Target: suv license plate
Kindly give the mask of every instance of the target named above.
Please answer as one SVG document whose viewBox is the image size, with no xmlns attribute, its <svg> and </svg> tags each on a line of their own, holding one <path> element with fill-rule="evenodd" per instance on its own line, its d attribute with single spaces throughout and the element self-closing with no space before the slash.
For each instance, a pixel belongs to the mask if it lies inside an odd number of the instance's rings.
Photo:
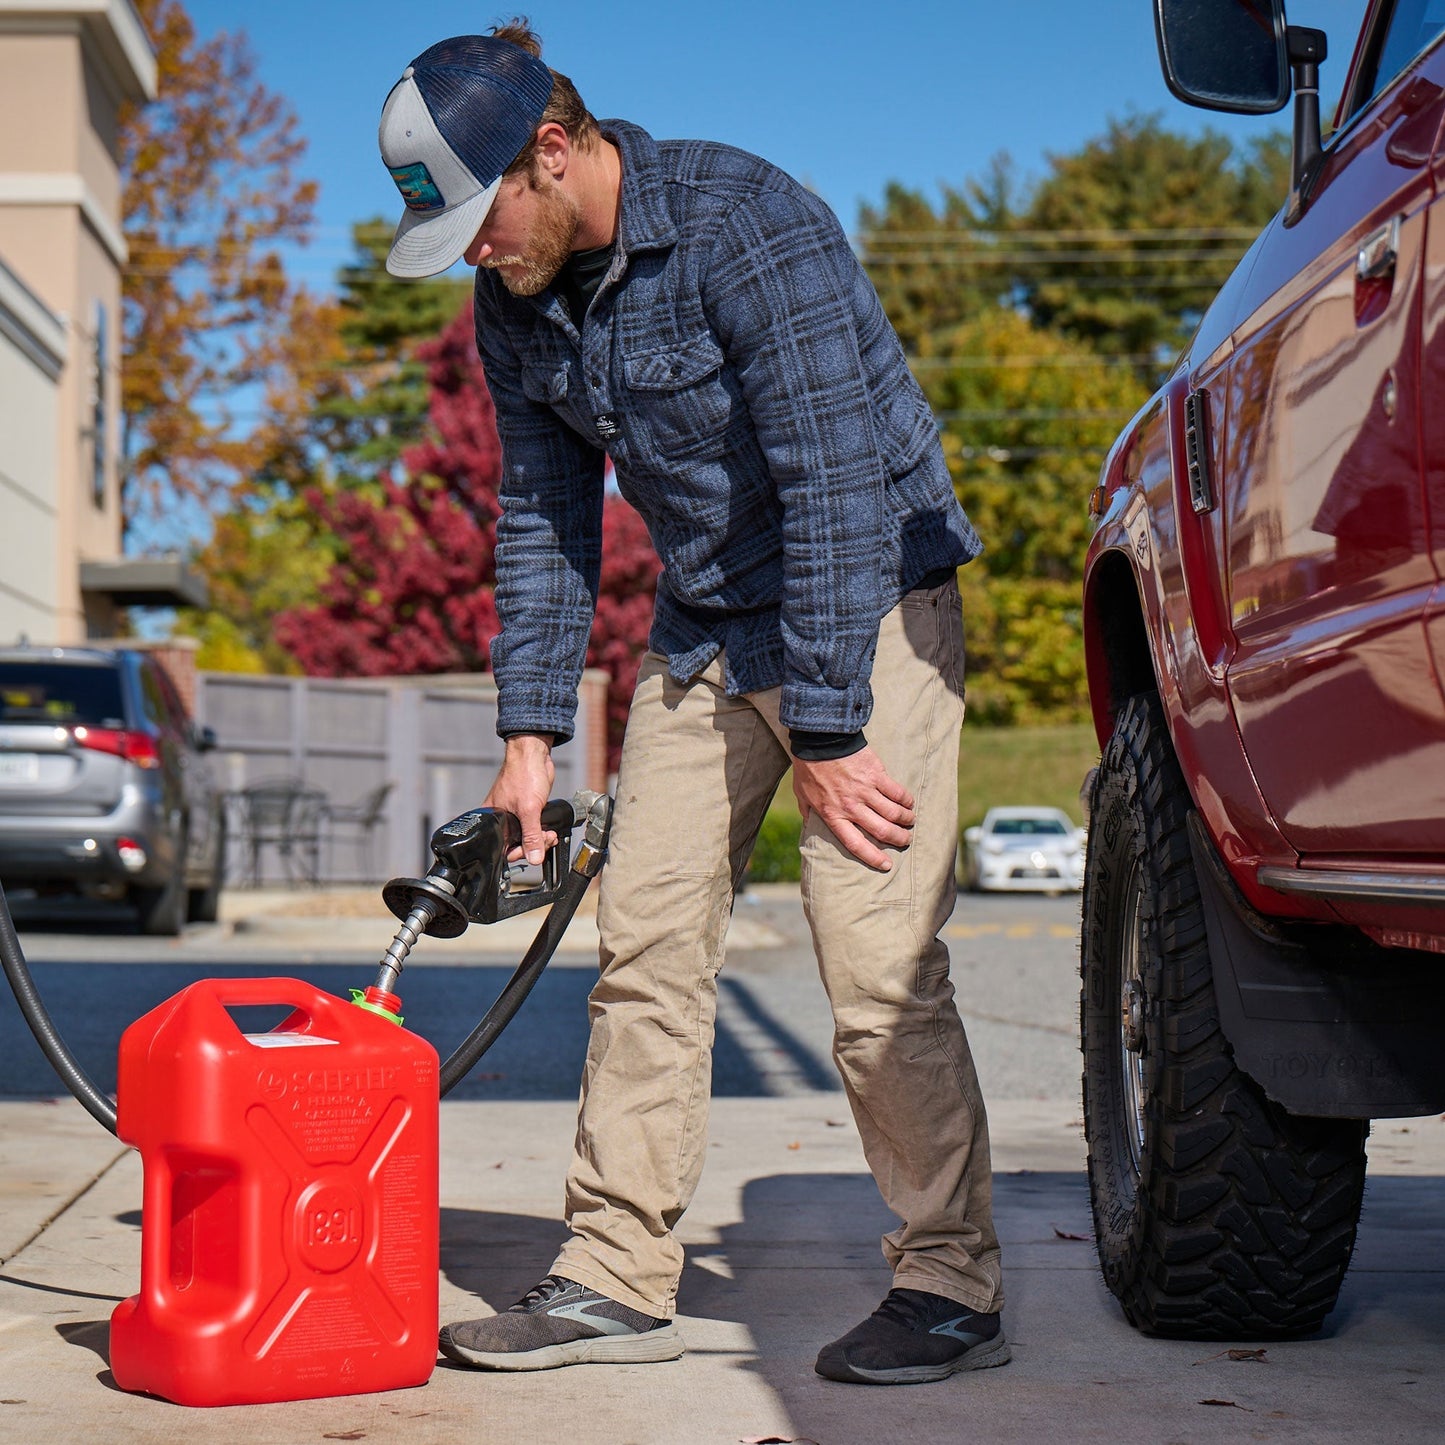
<svg viewBox="0 0 1445 1445">
<path fill-rule="evenodd" d="M 31 753 L 0 753 L 0 785 L 22 785 L 38 783 L 40 771 L 38 755 Z"/>
</svg>

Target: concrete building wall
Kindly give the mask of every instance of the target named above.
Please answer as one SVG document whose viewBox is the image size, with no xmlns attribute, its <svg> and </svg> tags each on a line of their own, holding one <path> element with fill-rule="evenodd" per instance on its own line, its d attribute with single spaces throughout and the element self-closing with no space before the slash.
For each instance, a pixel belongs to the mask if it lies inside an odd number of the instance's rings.
<svg viewBox="0 0 1445 1445">
<path fill-rule="evenodd" d="M 155 59 L 129 0 L 0 0 L 0 259 L 65 326 L 66 360 L 54 398 L 52 518 L 53 617 L 38 635 L 60 643 L 113 633 L 117 614 L 105 596 L 81 594 L 80 563 L 116 561 L 123 551 L 118 465 L 120 391 L 121 269 L 125 261 L 117 144 L 120 107 L 155 95 Z M 0 429 L 0 471 L 7 470 L 12 433 Z M 4 594 L 0 592 L 0 637 L 9 627 Z"/>
<path fill-rule="evenodd" d="M 26 637 L 36 641 L 49 639 L 59 604 L 59 510 L 55 493 L 58 402 L 58 379 L 64 364 L 66 342 L 63 324 L 5 268 L 0 265 L 0 438 L 4 438 L 0 454 L 0 555 L 0 645 Z"/>
</svg>

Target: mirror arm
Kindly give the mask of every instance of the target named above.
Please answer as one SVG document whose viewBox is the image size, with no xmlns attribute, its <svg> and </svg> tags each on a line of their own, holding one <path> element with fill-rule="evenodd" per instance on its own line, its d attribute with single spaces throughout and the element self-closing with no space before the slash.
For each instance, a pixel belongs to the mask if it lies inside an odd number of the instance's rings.
<svg viewBox="0 0 1445 1445">
<path fill-rule="evenodd" d="M 1294 102 L 1291 171 L 1291 192 L 1285 216 L 1285 225 L 1292 224 L 1303 213 L 1312 183 L 1322 158 L 1322 133 L 1319 96 L 1319 65 L 1327 57 L 1327 39 L 1324 31 L 1291 25 L 1286 32 L 1289 61 L 1293 76 Z"/>
</svg>

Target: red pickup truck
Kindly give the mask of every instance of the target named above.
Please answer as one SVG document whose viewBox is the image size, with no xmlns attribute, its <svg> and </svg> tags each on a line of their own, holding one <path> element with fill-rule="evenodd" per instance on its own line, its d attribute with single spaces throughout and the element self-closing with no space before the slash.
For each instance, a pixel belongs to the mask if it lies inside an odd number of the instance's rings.
<svg viewBox="0 0 1445 1445">
<path fill-rule="evenodd" d="M 1090 1184 L 1103 1274 L 1132 1322 L 1147 1332 L 1218 1340 L 1315 1331 L 1335 1304 L 1353 1248 L 1364 1184 L 1368 1120 L 1445 1110 L 1445 238 L 1445 2 L 1369 0 L 1331 135 L 1322 143 L 1317 92 L 1324 33 L 1288 25 L 1282 0 L 1155 0 L 1161 62 L 1174 95 L 1212 109 L 1267 114 L 1295 99 L 1291 195 L 1218 294 L 1162 386 L 1113 446 L 1090 504 L 1097 526 L 1087 555 L 1083 610 L 1092 712 L 1103 753 L 1092 790 L 1082 932 L 1084 1084 Z"/>
</svg>

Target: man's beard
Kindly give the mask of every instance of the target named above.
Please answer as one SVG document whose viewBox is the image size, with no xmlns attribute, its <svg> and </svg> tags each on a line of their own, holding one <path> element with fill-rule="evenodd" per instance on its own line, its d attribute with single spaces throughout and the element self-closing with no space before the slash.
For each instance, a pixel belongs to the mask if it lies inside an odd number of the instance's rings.
<svg viewBox="0 0 1445 1445">
<path fill-rule="evenodd" d="M 539 201 L 534 228 L 527 244 L 527 253 L 489 257 L 484 264 L 495 269 L 504 266 L 518 268 L 515 274 L 499 273 L 504 285 L 513 295 L 527 297 L 537 295 L 550 285 L 570 257 L 580 222 L 580 212 L 576 201 L 554 185 L 544 184 L 538 191 Z"/>
</svg>

